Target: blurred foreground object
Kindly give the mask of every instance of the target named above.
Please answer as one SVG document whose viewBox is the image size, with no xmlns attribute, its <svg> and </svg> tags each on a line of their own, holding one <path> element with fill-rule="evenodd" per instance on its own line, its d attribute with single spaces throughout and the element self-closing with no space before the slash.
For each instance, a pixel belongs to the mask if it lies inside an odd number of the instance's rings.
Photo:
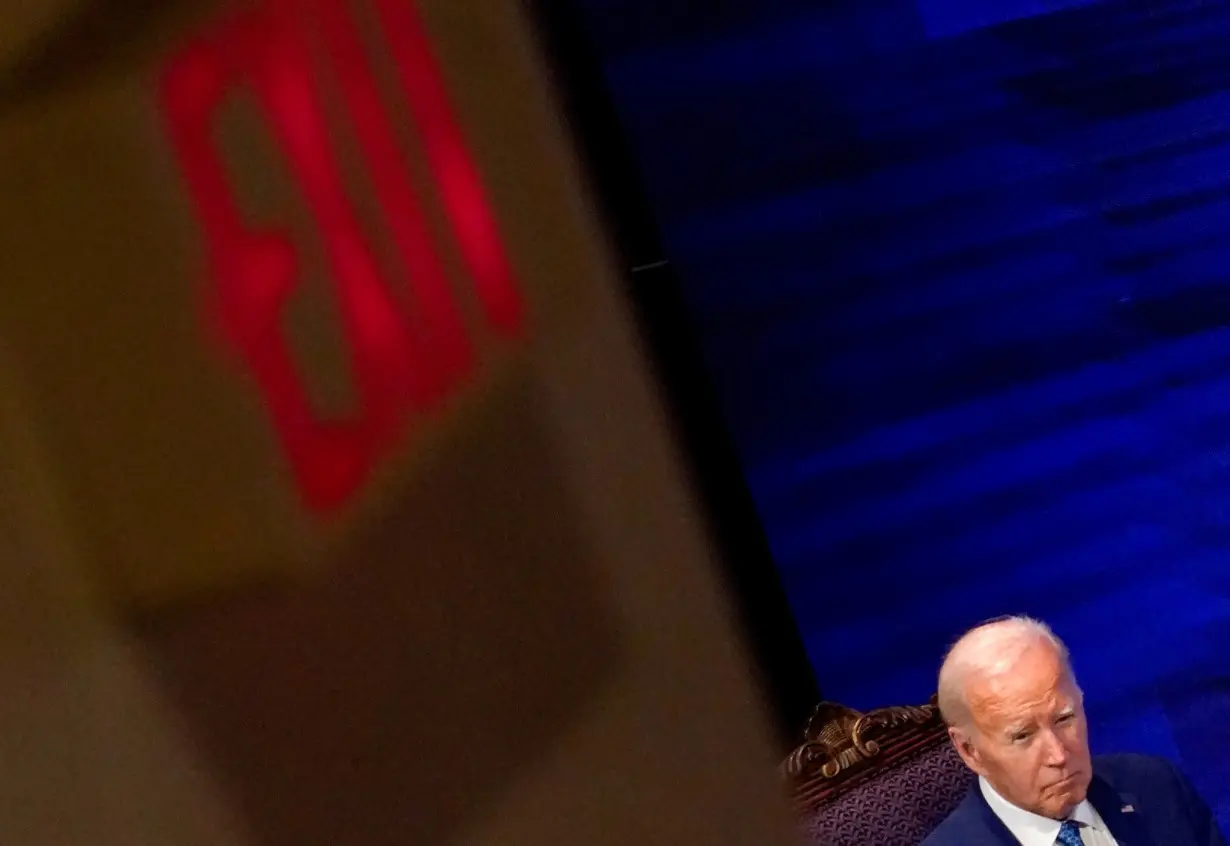
<svg viewBox="0 0 1230 846">
<path fill-rule="evenodd" d="M 21 0 L 21 2 L 7 4 L 0 29 L 0 79 L 47 34 L 80 12 L 85 3 L 81 0 Z"/>
<path fill-rule="evenodd" d="M 541 843 L 788 843 L 762 713 L 656 400 L 519 12 L 511 2 L 271 1 L 232 7 L 179 6 L 75 67 L 44 53 L 0 115 L 0 270 L 0 331 L 34 471 L 62 522 L 39 556 L 56 561 L 100 635 L 135 644 L 177 715 L 158 744 L 180 744 L 177 726 L 198 742 L 199 762 L 221 789 L 257 844 Z M 87 774 L 102 783 L 118 757 L 91 761 Z M 162 729 L 134 713 L 130 729 L 151 739 Z M 108 631 L 95 602 L 114 608 L 121 630 Z M 171 827 L 157 843 L 196 842 Z"/>
</svg>

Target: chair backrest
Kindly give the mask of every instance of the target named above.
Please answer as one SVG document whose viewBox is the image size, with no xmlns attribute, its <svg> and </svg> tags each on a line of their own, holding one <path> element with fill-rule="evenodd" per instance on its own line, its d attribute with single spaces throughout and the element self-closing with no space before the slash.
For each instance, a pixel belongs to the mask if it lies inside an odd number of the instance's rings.
<svg viewBox="0 0 1230 846">
<path fill-rule="evenodd" d="M 818 705 L 805 731 L 805 740 L 781 765 L 801 819 L 801 825 L 808 842 L 817 846 L 917 846 L 962 801 L 974 779 L 953 749 L 934 698 L 927 705 L 883 708 L 864 713 L 827 701 Z"/>
</svg>

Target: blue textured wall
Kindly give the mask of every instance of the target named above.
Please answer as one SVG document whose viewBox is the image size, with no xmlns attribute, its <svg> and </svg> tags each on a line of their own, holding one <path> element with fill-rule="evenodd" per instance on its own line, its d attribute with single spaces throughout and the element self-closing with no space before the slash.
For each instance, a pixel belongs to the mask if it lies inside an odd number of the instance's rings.
<svg viewBox="0 0 1230 846">
<path fill-rule="evenodd" d="M 918 701 L 930 694 L 940 652 L 963 626 L 1016 610 L 1042 615 L 1070 641 L 1087 695 L 1096 748 L 1150 751 L 1180 760 L 1230 824 L 1230 2 L 1078 2 L 1055 0 L 816 0 L 578 0 L 586 9 L 613 93 L 697 326 L 789 595 L 826 695 L 859 706 Z"/>
</svg>

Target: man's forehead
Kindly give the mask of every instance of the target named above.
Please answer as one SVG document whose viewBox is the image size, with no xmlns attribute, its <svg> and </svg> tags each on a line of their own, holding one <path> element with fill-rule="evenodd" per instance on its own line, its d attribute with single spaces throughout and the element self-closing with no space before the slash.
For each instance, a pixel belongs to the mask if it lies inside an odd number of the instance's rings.
<svg viewBox="0 0 1230 846">
<path fill-rule="evenodd" d="M 968 680 L 966 691 L 966 700 L 971 711 L 976 717 L 981 715 L 1012 719 L 1016 712 L 1025 712 L 1040 705 L 1061 704 L 1070 699 L 1066 673 L 1061 672 L 1041 673 L 1029 675 L 1009 672 L 973 677 Z"/>
</svg>

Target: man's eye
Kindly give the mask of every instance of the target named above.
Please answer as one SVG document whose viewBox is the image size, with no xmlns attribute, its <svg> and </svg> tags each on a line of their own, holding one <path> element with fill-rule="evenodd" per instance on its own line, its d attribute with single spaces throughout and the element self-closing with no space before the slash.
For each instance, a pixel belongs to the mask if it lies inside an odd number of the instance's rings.
<svg viewBox="0 0 1230 846">
<path fill-rule="evenodd" d="M 1028 741 L 1032 734 L 1031 732 L 1018 732 L 1011 735 L 1011 742 L 1019 744 Z"/>
<path fill-rule="evenodd" d="M 1060 723 L 1065 723 L 1070 721 L 1076 716 L 1072 713 L 1067 713 L 1059 716 L 1057 721 Z"/>
</svg>

